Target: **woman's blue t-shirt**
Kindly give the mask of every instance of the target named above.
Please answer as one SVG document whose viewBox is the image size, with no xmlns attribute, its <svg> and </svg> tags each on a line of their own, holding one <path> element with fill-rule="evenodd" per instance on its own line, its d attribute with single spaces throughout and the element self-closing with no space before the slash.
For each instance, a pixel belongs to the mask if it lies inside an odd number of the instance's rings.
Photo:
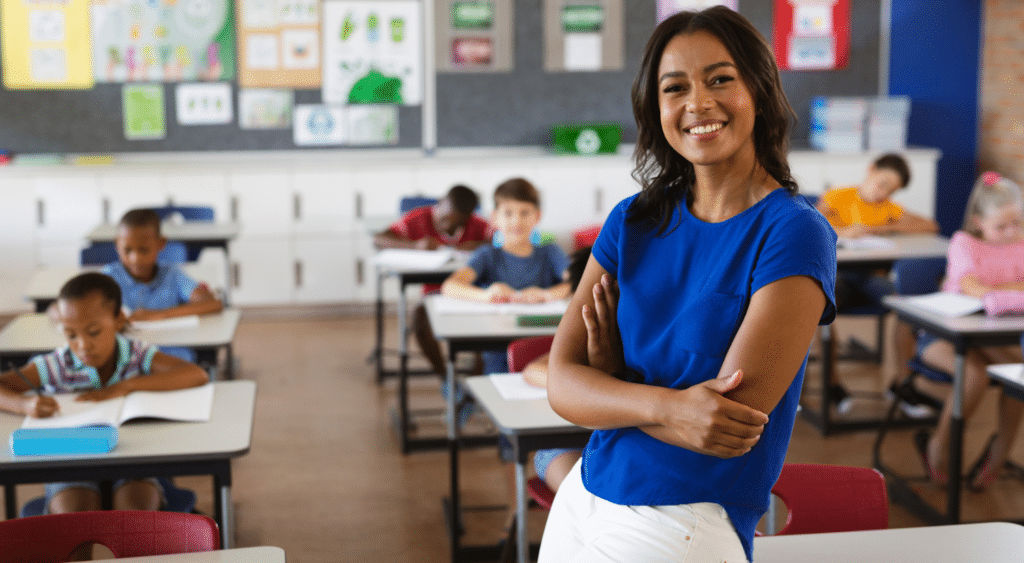
<svg viewBox="0 0 1024 563">
<path fill-rule="evenodd" d="M 800 197 L 780 187 L 739 215 L 718 223 L 706 223 L 694 217 L 685 205 L 681 205 L 669 232 L 657 237 L 650 222 L 626 222 L 627 211 L 636 196 L 625 199 L 611 212 L 592 250 L 597 261 L 619 281 L 620 295 L 617 313 L 626 365 L 640 374 L 643 383 L 681 389 L 717 377 L 726 353 L 742 321 L 752 295 L 763 286 L 788 276 L 805 275 L 819 281 L 828 300 L 820 324 L 827 324 L 834 318 L 835 234 L 822 215 Z M 721 459 L 666 444 L 633 427 L 595 431 L 584 453 L 582 470 L 585 487 L 600 498 L 622 505 L 671 505 L 713 501 L 725 507 L 751 561 L 755 525 L 767 508 L 770 490 L 780 474 L 792 429 L 807 359 L 773 412 L 758 444 L 747 454 L 730 459 Z"/>
</svg>

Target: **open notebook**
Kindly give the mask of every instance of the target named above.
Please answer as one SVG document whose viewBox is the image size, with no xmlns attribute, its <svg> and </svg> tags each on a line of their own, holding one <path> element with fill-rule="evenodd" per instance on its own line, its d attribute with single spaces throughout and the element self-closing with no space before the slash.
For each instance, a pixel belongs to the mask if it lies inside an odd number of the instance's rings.
<svg viewBox="0 0 1024 563">
<path fill-rule="evenodd" d="M 126 396 L 99 402 L 74 401 L 78 394 L 59 394 L 54 396 L 60 407 L 59 414 L 46 418 L 26 417 L 21 428 L 62 428 L 92 426 L 110 426 L 117 427 L 126 421 L 136 418 L 154 418 L 178 421 L 209 421 L 213 402 L 214 386 L 212 382 L 198 387 L 173 391 L 136 391 Z"/>
</svg>

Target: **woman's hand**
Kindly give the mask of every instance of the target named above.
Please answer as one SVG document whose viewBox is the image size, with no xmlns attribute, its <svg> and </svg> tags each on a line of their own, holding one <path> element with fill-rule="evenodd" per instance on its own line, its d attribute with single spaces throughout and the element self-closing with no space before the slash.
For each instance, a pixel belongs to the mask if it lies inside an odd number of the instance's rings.
<svg viewBox="0 0 1024 563">
<path fill-rule="evenodd" d="M 37 395 L 26 398 L 23 404 L 24 414 L 36 418 L 47 418 L 59 411 L 59 406 L 56 400 L 50 396 L 44 396 Z"/>
<path fill-rule="evenodd" d="M 738 386 L 744 376 L 739 370 L 728 376 L 706 381 L 683 390 L 671 391 L 668 400 L 659 405 L 662 421 L 661 425 L 640 427 L 644 432 L 664 442 L 697 452 L 721 458 L 731 458 L 745 454 L 756 445 L 768 421 L 768 415 L 728 398 L 723 395 Z"/>
<path fill-rule="evenodd" d="M 618 297 L 618 287 L 608 274 L 604 274 L 598 283 L 592 287 L 594 306 L 584 305 L 582 309 L 582 316 L 587 332 L 587 354 L 589 366 L 611 374 L 625 367 L 622 349 L 622 343 L 616 316 Z"/>
</svg>

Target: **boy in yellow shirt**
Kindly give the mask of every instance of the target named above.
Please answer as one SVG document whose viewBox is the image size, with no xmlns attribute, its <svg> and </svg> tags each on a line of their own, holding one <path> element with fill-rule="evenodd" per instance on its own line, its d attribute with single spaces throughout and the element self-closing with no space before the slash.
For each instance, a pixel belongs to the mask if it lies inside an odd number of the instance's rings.
<svg viewBox="0 0 1024 563">
<path fill-rule="evenodd" d="M 871 235 L 922 233 L 937 233 L 938 227 L 935 221 L 908 211 L 890 199 L 895 192 L 906 187 L 910 180 L 910 168 L 902 156 L 890 153 L 877 158 L 868 169 L 865 179 L 860 185 L 831 189 L 818 200 L 817 208 L 826 218 L 840 237 L 853 238 Z M 889 270 L 871 267 L 842 267 L 837 271 L 835 297 L 837 310 L 841 313 L 844 308 L 880 303 L 883 297 L 895 292 L 894 284 L 889 278 Z M 840 412 L 847 412 L 852 405 L 847 391 L 836 382 L 829 393 L 831 402 L 836 403 Z M 905 341 L 912 338 L 912 332 L 906 327 L 897 327 L 894 344 L 898 350 L 913 344 Z"/>
</svg>

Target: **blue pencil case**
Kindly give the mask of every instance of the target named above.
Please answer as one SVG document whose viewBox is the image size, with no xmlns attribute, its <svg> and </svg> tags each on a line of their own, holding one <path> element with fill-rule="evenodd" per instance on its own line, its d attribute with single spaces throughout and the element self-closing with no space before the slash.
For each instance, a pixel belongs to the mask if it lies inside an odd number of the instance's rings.
<svg viewBox="0 0 1024 563">
<path fill-rule="evenodd" d="M 108 453 L 117 445 L 118 437 L 117 428 L 112 426 L 87 426 L 85 427 L 55 428 L 21 428 L 14 431 L 10 438 L 10 446 L 13 455 L 55 455 Z"/>
</svg>

